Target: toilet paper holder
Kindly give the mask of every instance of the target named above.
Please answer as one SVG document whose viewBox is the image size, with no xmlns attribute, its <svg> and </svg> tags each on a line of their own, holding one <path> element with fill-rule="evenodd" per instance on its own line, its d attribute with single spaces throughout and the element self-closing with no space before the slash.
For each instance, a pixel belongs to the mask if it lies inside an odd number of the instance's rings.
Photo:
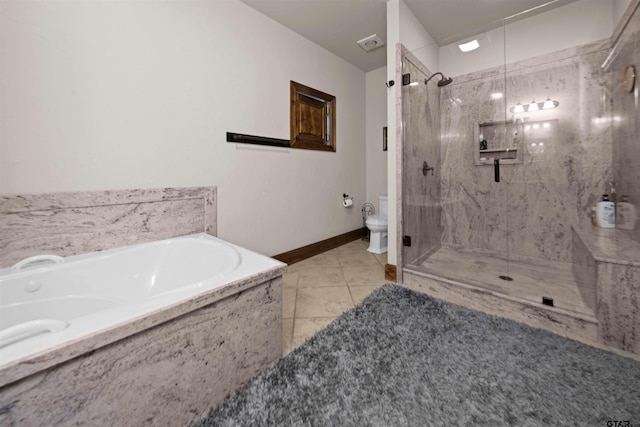
<svg viewBox="0 0 640 427">
<path fill-rule="evenodd" d="M 351 207 L 353 204 L 353 197 L 352 197 L 345 193 L 343 193 L 343 206 L 346 207 Z"/>
</svg>

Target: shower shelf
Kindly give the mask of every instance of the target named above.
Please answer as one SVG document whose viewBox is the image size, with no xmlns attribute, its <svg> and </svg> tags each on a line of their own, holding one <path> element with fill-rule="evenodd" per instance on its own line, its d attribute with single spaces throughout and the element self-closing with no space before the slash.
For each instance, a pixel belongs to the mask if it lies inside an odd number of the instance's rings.
<svg viewBox="0 0 640 427">
<path fill-rule="evenodd" d="M 480 153 L 491 153 L 510 152 L 517 152 L 517 148 L 512 148 L 508 149 L 491 149 L 479 150 Z"/>
<path fill-rule="evenodd" d="M 523 162 L 522 150 L 517 150 L 522 144 L 522 135 L 523 127 L 522 123 L 518 123 L 499 121 L 489 122 L 477 123 L 474 127 L 474 136 L 473 140 L 474 154 L 474 163 L 479 166 L 484 165 L 493 165 L 495 159 L 499 159 L 502 164 L 519 164 Z"/>
</svg>

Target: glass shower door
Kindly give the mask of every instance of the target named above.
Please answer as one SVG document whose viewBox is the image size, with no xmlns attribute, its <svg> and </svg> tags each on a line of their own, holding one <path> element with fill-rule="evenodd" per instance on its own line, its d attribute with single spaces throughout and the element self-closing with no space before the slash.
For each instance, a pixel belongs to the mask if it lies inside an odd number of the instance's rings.
<svg viewBox="0 0 640 427">
<path fill-rule="evenodd" d="M 440 158 L 440 124 L 439 89 L 433 81 L 425 85 L 425 81 L 433 74 L 411 52 L 403 51 L 403 68 L 402 103 L 402 118 L 403 142 L 402 159 L 402 178 L 403 264 L 408 265 L 419 265 L 421 261 L 440 245 L 442 232 L 441 217 L 440 188 L 441 163 Z"/>
</svg>

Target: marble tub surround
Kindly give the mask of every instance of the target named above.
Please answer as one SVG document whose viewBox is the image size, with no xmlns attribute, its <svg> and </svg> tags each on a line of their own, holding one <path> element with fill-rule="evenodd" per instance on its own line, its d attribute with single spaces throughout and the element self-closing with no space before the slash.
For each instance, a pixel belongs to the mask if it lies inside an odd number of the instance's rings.
<svg viewBox="0 0 640 427">
<path fill-rule="evenodd" d="M 147 319 L 146 329 L 121 340 L 0 387 L 0 425 L 187 425 L 280 358 L 282 350 L 282 281 L 279 270 L 267 272 L 209 295 L 204 295 L 176 306 L 167 314 L 158 314 Z M 164 316 L 176 316 L 168 322 Z"/>
<path fill-rule="evenodd" d="M 230 282 L 220 287 L 172 301 L 163 307 L 132 319 L 127 319 L 82 338 L 16 360 L 0 366 L 0 425 L 141 425 L 145 424 L 186 425 L 258 373 L 280 358 L 282 350 L 282 271 L 284 264 L 274 261 L 239 277 L 226 276 Z M 216 187 L 176 188 L 20 195 L 3 195 L 0 199 L 0 260 L 3 266 L 9 266 L 19 259 L 38 254 L 49 253 L 65 256 L 197 233 L 216 234 Z"/>
<path fill-rule="evenodd" d="M 211 305 L 225 298 L 230 298 L 268 281 L 278 280 L 285 265 L 273 260 L 273 266 L 262 271 L 252 273 L 241 279 L 238 279 L 218 288 L 167 304 L 165 308 L 155 309 L 152 313 L 132 319 L 123 319 L 114 326 L 102 329 L 92 334 L 73 341 L 61 344 L 56 347 L 15 360 L 9 363 L 0 360 L 0 391 L 6 385 L 45 370 L 52 369 L 61 364 L 90 352 L 115 343 L 130 336 L 141 333 L 158 325 L 188 314 L 205 306 Z"/>
<path fill-rule="evenodd" d="M 41 254 L 50 254 L 66 256 L 191 234 L 206 232 L 215 236 L 217 232 L 217 187 L 189 187 L 182 188 L 142 189 L 30 194 L 0 194 L 0 268 L 8 267 L 25 258 Z"/>
</svg>

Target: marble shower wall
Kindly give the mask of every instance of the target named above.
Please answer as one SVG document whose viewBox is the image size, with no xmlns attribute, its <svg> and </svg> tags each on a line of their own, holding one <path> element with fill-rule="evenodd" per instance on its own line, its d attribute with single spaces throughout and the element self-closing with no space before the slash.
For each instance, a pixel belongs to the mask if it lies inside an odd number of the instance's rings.
<svg viewBox="0 0 640 427">
<path fill-rule="evenodd" d="M 600 66 L 608 53 L 607 42 L 598 42 L 454 78 L 454 83 L 444 88 L 441 95 L 442 175 L 443 243 L 508 252 L 511 259 L 532 257 L 571 262 L 572 226 L 589 227 L 591 209 L 606 190 L 606 185 L 611 179 L 611 136 L 607 119 L 610 113 L 608 104 L 600 102 L 607 76 L 601 73 Z M 486 165 L 475 165 L 474 151 L 479 149 L 479 141 L 474 140 L 474 129 L 480 123 L 514 121 L 521 120 L 523 132 L 516 148 L 522 151 L 522 164 L 501 164 L 500 183 L 494 182 L 493 160 Z M 543 102 L 548 97 L 558 101 L 557 109 L 517 114 L 511 114 L 508 109 L 518 103 Z M 494 93 L 503 93 L 503 98 L 496 100 L 490 96 Z"/>
<path fill-rule="evenodd" d="M 411 247 L 403 247 L 404 264 L 411 264 L 440 245 L 442 233 L 440 193 L 441 161 L 439 137 L 440 137 L 440 111 L 439 107 L 440 91 L 436 84 L 437 76 L 426 86 L 423 81 L 432 75 L 431 71 L 404 48 L 403 53 L 403 73 L 410 73 L 412 80 L 420 83 L 416 86 L 402 86 L 403 148 L 402 182 L 403 194 L 403 227 L 405 235 L 411 236 Z M 423 165 L 425 161 L 434 169 L 423 174 Z"/>
<path fill-rule="evenodd" d="M 217 187 L 191 187 L 187 188 L 176 188 L 25 194 L 10 194 L 0 195 L 0 269 L 28 257 L 41 254 L 67 256 L 202 232 L 217 236 Z"/>
<path fill-rule="evenodd" d="M 636 8 L 620 35 L 614 48 L 614 56 L 607 69 L 611 76 L 608 81 L 611 86 L 613 135 L 614 142 L 613 149 L 614 178 L 619 202 L 622 195 L 627 195 L 630 201 L 635 207 L 636 213 L 640 212 L 640 95 L 637 77 L 635 88 L 630 92 L 625 91 L 623 85 L 623 73 L 630 64 L 636 67 L 636 74 L 640 73 L 640 12 L 635 1 Z M 628 227 L 622 228 L 618 225 L 617 229 L 628 234 L 632 239 L 640 243 L 640 226 L 636 217 L 635 223 L 629 223 Z M 618 215 L 618 223 L 622 219 Z"/>
</svg>

